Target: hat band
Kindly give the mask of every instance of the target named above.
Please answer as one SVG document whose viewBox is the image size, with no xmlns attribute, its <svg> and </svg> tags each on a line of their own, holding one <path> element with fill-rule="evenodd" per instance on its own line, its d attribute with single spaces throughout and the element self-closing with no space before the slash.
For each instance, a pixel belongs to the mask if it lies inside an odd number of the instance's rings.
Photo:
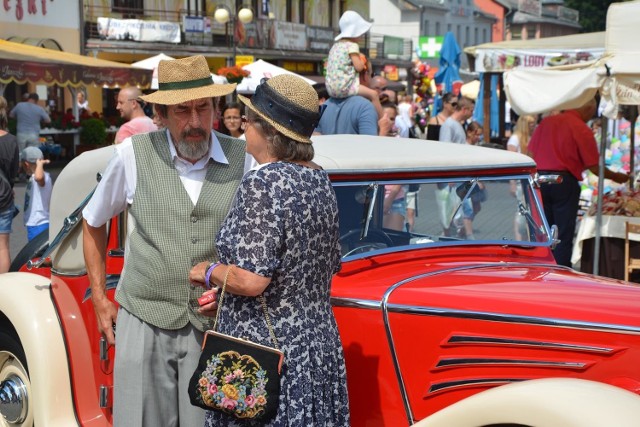
<svg viewBox="0 0 640 427">
<path fill-rule="evenodd" d="M 292 102 L 270 87 L 266 82 L 267 79 L 263 79 L 260 85 L 257 86 L 254 94 L 251 99 L 252 105 L 265 115 L 280 125 L 298 134 L 306 137 L 310 137 L 317 126 L 319 118 L 319 112 L 305 109 Z"/>
<path fill-rule="evenodd" d="M 167 90 L 178 90 L 196 88 L 214 84 L 211 76 L 209 76 L 204 78 L 193 80 L 175 82 L 161 83 L 160 82 L 158 86 L 160 91 Z"/>
</svg>

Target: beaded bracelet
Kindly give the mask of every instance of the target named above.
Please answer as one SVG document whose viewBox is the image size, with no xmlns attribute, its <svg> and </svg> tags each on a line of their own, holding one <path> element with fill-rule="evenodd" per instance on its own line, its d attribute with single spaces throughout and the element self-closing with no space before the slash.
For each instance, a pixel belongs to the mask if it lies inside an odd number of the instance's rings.
<svg viewBox="0 0 640 427">
<path fill-rule="evenodd" d="M 209 264 L 206 271 L 205 278 L 205 286 L 208 290 L 209 289 L 211 288 L 210 283 L 211 275 L 214 269 L 220 265 L 220 263 L 218 262 L 214 262 L 210 264 Z"/>
</svg>

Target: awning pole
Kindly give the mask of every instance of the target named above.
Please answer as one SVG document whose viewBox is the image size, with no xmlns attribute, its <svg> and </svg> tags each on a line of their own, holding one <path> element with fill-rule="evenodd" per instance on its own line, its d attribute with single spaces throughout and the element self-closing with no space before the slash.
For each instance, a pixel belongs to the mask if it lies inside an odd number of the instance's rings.
<svg viewBox="0 0 640 427">
<path fill-rule="evenodd" d="M 598 185 L 597 188 L 597 206 L 596 213 L 595 236 L 594 247 L 593 272 L 594 276 L 599 274 L 599 258 L 601 234 L 602 212 L 604 185 L 604 175 L 605 159 L 608 135 L 608 121 L 606 117 L 603 117 L 601 129 L 600 154 L 599 159 Z M 614 120 L 613 122 L 615 127 L 616 122 Z"/>
</svg>

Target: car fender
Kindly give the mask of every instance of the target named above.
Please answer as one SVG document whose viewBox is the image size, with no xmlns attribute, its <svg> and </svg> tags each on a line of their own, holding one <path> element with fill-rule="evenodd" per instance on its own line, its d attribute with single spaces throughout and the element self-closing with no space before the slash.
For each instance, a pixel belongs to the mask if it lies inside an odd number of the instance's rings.
<svg viewBox="0 0 640 427">
<path fill-rule="evenodd" d="M 636 427 L 640 418 L 640 396 L 624 389 L 607 384 L 574 378 L 546 378 L 515 383 L 491 389 L 477 394 L 443 409 L 415 424 L 414 427 L 473 427 L 512 423 L 539 427 L 552 426 L 575 427 L 599 427 L 608 425 L 619 427 Z"/>
<path fill-rule="evenodd" d="M 30 381 L 29 405 L 32 407 L 35 425 L 44 426 L 78 426 L 73 406 L 68 360 L 59 319 L 51 297 L 50 287 L 51 283 L 49 279 L 32 273 L 17 272 L 0 274 L 0 311 L 8 320 L 16 331 L 26 356 Z"/>
</svg>

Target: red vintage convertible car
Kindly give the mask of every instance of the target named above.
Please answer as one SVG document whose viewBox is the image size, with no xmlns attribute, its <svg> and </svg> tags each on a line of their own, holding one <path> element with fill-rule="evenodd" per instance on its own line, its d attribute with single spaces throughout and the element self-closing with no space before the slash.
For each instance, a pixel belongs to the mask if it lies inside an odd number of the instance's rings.
<svg viewBox="0 0 640 427">
<path fill-rule="evenodd" d="M 606 426 L 640 426 L 640 289 L 631 284 L 582 274 L 555 264 L 551 253 L 556 229 L 544 221 L 538 188 L 540 182 L 559 179 L 553 176 L 538 176 L 531 158 L 503 150 L 419 140 L 339 135 L 315 138 L 316 160 L 330 174 L 339 203 L 343 264 L 332 285 L 332 301 L 345 351 L 353 426 Z M 50 239 L 26 247 L 21 259 L 31 258 L 30 268 L 0 276 L 0 426 L 110 426 L 111 422 L 113 351 L 98 334 L 82 254 L 81 209 L 112 153 L 113 147 L 84 153 L 62 170 L 53 189 Z M 123 215 L 111 221 L 107 259 L 108 287 L 115 290 L 122 266 L 128 219 Z"/>
</svg>

